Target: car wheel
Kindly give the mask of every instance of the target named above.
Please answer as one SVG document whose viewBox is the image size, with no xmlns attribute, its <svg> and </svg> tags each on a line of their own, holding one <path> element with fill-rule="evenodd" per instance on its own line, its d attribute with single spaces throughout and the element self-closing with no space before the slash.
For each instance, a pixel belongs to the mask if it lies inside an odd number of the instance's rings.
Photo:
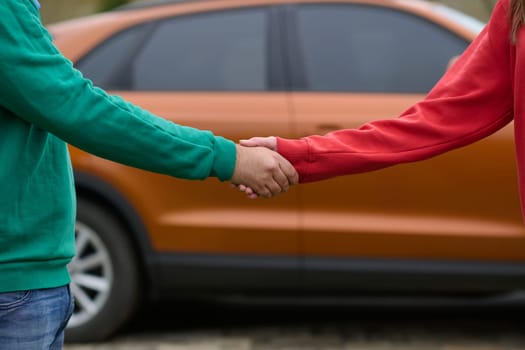
<svg viewBox="0 0 525 350">
<path fill-rule="evenodd" d="M 75 300 L 75 308 L 66 330 L 66 341 L 73 342 L 99 341 L 111 335 L 123 325 L 135 311 L 139 295 L 139 278 L 137 261 L 131 245 L 123 227 L 115 217 L 102 207 L 96 205 L 92 202 L 79 198 L 77 209 L 77 217 L 75 237 L 76 243 L 76 255 L 68 266 L 71 277 L 71 290 Z"/>
</svg>

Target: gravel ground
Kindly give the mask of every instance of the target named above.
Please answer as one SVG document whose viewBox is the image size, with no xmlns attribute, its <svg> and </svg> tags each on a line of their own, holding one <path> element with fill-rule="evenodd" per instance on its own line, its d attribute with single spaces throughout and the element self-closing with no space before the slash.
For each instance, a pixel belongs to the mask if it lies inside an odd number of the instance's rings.
<svg viewBox="0 0 525 350">
<path fill-rule="evenodd" d="M 159 305 L 139 314 L 129 326 L 112 339 L 100 344 L 67 344 L 64 350 L 265 350 L 462 350 L 525 350 L 525 325 L 523 321 L 524 307 L 484 308 L 434 308 L 334 307 L 279 307 L 199 306 Z"/>
</svg>

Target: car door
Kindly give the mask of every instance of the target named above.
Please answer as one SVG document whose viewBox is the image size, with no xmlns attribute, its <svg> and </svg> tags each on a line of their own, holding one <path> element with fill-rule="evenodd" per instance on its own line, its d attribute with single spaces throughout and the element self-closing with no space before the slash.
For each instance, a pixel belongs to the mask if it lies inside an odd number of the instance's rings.
<svg viewBox="0 0 525 350">
<path fill-rule="evenodd" d="M 525 233 L 521 225 L 511 125 L 481 142 L 422 162 L 401 165 L 365 174 L 341 177 L 300 187 L 301 209 L 301 247 L 306 269 L 306 282 L 318 288 L 345 286 L 364 289 L 371 284 L 392 286 L 393 272 L 425 270 L 421 262 L 460 261 L 525 261 Z M 323 133 L 342 128 L 355 128 L 374 119 L 395 117 L 424 96 L 445 71 L 450 58 L 462 53 L 469 41 L 421 16 L 395 8 L 361 3 L 309 3 L 288 8 L 292 67 L 294 67 L 293 119 L 296 124 L 296 137 Z M 376 278 L 373 283 L 369 273 L 382 271 L 388 283 Z M 411 264 L 415 260 L 421 264 Z"/>
<path fill-rule="evenodd" d="M 281 134 L 291 136 L 289 97 L 282 89 L 282 60 L 272 41 L 280 37 L 271 24 L 273 17 L 271 7 L 254 7 L 243 9 L 226 9 L 159 19 L 129 28 L 115 35 L 77 63 L 79 69 L 97 84 L 157 114 L 180 124 L 208 130 L 233 140 L 259 135 Z M 115 164 L 105 170 L 104 178 L 113 178 L 113 182 L 144 216 L 153 248 L 161 254 L 224 255 L 243 257 L 281 256 L 286 267 L 296 268 L 298 252 L 298 205 L 295 191 L 269 201 L 263 200 L 251 201 L 225 184 L 213 179 L 202 182 L 178 180 L 133 169 L 126 169 L 126 176 L 118 176 L 119 171 L 112 170 L 123 166 Z M 255 263 L 264 264 L 264 258 Z M 97 165 L 90 163 L 91 170 Z"/>
</svg>

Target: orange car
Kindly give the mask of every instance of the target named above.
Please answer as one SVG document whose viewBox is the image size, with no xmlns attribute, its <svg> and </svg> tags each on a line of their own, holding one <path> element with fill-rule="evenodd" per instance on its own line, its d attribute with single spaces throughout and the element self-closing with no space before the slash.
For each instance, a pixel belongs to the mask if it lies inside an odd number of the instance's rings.
<svg viewBox="0 0 525 350">
<path fill-rule="evenodd" d="M 70 265 L 76 308 L 67 332 L 70 340 L 98 340 L 114 333 L 133 313 L 139 301 L 170 296 L 221 295 L 267 296 L 299 293 L 303 295 L 495 295 L 525 288 L 525 232 L 521 221 L 515 172 L 512 128 L 506 128 L 481 142 L 420 163 L 401 165 L 379 171 L 294 187 L 289 193 L 270 200 L 251 201 L 217 180 L 197 181 L 179 180 L 120 165 L 71 148 L 78 196 L 77 255 Z M 353 128 L 373 119 L 394 117 L 424 96 L 446 70 L 448 64 L 463 51 L 484 25 L 445 6 L 414 0 L 211 0 L 207 1 L 167 1 L 135 5 L 111 12 L 49 26 L 58 47 L 81 71 L 97 85 L 176 123 L 207 129 L 234 140 L 255 136 L 274 135 L 293 138 L 344 128 Z"/>
</svg>

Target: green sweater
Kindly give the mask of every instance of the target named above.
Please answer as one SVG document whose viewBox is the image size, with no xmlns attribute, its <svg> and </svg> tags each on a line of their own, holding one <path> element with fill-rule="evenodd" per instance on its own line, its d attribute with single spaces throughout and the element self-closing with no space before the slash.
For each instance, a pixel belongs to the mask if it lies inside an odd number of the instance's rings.
<svg viewBox="0 0 525 350">
<path fill-rule="evenodd" d="M 139 168 L 186 179 L 204 179 L 211 176 L 227 181 L 233 174 L 236 156 L 234 143 L 209 132 L 181 126 L 155 116 L 115 96 L 110 96 L 87 80 L 55 49 L 50 35 L 41 24 L 37 8 L 34 0 L 1 0 L 0 5 L 0 287 L 0 292 L 55 287 L 70 283 L 66 266 L 74 254 L 75 197 L 73 177 L 66 142 L 98 156 Z"/>
</svg>

